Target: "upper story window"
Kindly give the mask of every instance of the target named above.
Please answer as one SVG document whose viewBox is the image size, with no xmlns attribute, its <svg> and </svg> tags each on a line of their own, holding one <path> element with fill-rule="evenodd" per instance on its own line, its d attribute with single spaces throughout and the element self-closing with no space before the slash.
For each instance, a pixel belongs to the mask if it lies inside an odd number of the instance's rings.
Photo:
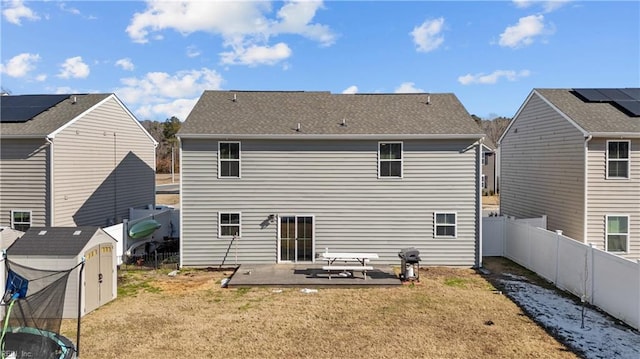
<svg viewBox="0 0 640 359">
<path fill-rule="evenodd" d="M 610 252 L 627 252 L 629 233 L 629 215 L 608 215 L 606 218 L 606 250 Z"/>
<path fill-rule="evenodd" d="M 24 232 L 28 230 L 31 226 L 31 211 L 11 210 L 11 227 L 16 230 Z"/>
<path fill-rule="evenodd" d="M 241 213 L 219 213 L 219 237 L 240 236 L 240 223 Z"/>
<path fill-rule="evenodd" d="M 457 237 L 457 216 L 455 212 L 435 212 L 434 215 L 435 237 L 448 237 L 453 238 Z"/>
<path fill-rule="evenodd" d="M 218 157 L 219 174 L 219 178 L 229 177 L 240 178 L 240 142 L 219 142 Z"/>
<path fill-rule="evenodd" d="M 402 142 L 379 142 L 378 164 L 379 178 L 390 177 L 395 177 L 402 178 L 402 173 L 403 162 L 402 155 Z"/>
<path fill-rule="evenodd" d="M 630 157 L 630 141 L 607 141 L 606 166 L 607 175 L 606 178 L 611 179 L 619 178 L 624 179 L 629 179 Z"/>
</svg>

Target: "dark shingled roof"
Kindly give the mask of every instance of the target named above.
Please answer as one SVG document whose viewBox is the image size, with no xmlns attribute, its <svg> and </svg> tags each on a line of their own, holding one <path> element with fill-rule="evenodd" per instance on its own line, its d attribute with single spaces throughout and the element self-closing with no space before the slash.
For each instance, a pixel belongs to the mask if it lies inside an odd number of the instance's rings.
<svg viewBox="0 0 640 359">
<path fill-rule="evenodd" d="M 112 94 L 104 93 L 102 94 L 72 94 L 65 100 L 37 115 L 33 118 L 25 122 L 9 123 L 0 123 L 0 135 L 5 136 L 16 136 L 45 137 L 58 129 Z M 20 95 L 27 100 L 30 95 Z M 77 103 L 72 103 L 74 95 Z M 54 97 L 60 95 L 50 95 Z"/>
<path fill-rule="evenodd" d="M 447 135 L 483 135 L 482 129 L 475 122 L 454 94 L 332 94 L 328 92 L 246 91 L 205 91 L 184 123 L 178 135 L 225 135 L 289 135 L 293 136 L 308 135 L 338 135 L 351 136 L 375 134 L 422 135 L 426 134 Z M 301 131 L 295 131 L 299 122 Z M 346 126 L 341 125 L 344 119 Z"/>
<path fill-rule="evenodd" d="M 32 227 L 27 230 L 22 237 L 16 240 L 7 250 L 7 255 L 58 256 L 73 256 L 78 255 L 97 231 L 100 227 L 87 226 L 83 227 Z M 42 235 L 39 233 L 43 231 L 47 232 Z M 73 234 L 78 231 L 77 235 Z"/>
<path fill-rule="evenodd" d="M 612 104 L 607 102 L 587 102 L 574 94 L 571 89 L 535 89 L 536 92 L 542 96 L 586 131 L 590 133 L 640 133 L 640 118 L 630 116 L 616 107 Z"/>
</svg>

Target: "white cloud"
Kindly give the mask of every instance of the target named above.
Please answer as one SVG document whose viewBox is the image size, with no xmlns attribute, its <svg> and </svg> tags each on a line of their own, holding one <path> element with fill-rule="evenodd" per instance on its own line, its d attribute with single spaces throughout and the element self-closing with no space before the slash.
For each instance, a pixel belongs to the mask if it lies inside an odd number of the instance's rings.
<svg viewBox="0 0 640 359">
<path fill-rule="evenodd" d="M 342 94 L 355 94 L 359 91 L 357 86 L 353 85 L 349 87 L 342 91 Z"/>
<path fill-rule="evenodd" d="M 425 90 L 415 87 L 415 83 L 411 82 L 404 82 L 394 90 L 395 93 L 422 93 L 426 92 Z"/>
<path fill-rule="evenodd" d="M 506 28 L 504 32 L 500 35 L 499 46 L 515 48 L 529 45 L 533 43 L 535 37 L 545 33 L 544 15 L 531 15 L 529 16 L 520 18 L 517 24 Z"/>
<path fill-rule="evenodd" d="M 79 15 L 81 14 L 79 10 L 76 8 L 71 7 L 67 7 L 67 4 L 63 2 L 61 3 L 59 3 L 59 8 L 63 11 L 70 13 L 74 15 Z"/>
<path fill-rule="evenodd" d="M 35 80 L 39 82 L 43 82 L 46 81 L 47 77 L 47 75 L 45 74 L 40 74 L 35 77 Z"/>
<path fill-rule="evenodd" d="M 140 78 L 128 78 L 120 79 L 124 87 L 118 88 L 115 92 L 122 101 L 135 110 L 136 115 L 145 117 L 141 119 L 163 120 L 172 116 L 184 120 L 203 91 L 220 89 L 223 79 L 217 72 L 206 68 L 199 70 L 192 70 L 180 71 L 174 74 L 169 74 L 165 72 L 151 72 Z"/>
<path fill-rule="evenodd" d="M 444 42 L 444 38 L 441 34 L 444 24 L 444 18 L 440 17 L 439 19 L 427 20 L 417 27 L 415 27 L 411 33 L 414 42 L 417 46 L 417 51 L 422 52 L 429 52 L 435 50 Z"/>
<path fill-rule="evenodd" d="M 0 73 L 4 73 L 11 77 L 19 78 L 28 75 L 29 72 L 35 69 L 35 63 L 40 60 L 39 54 L 22 53 L 12 58 L 5 64 L 0 64 Z"/>
<path fill-rule="evenodd" d="M 116 61 L 115 65 L 120 67 L 124 70 L 131 71 L 133 71 L 135 67 L 133 63 L 130 58 L 123 58 Z"/>
<path fill-rule="evenodd" d="M 41 18 L 29 8 L 24 5 L 22 0 L 10 0 L 8 1 L 3 1 L 3 9 L 2 13 L 7 21 L 17 25 L 21 25 L 22 18 L 33 21 L 38 20 Z"/>
<path fill-rule="evenodd" d="M 497 70 L 490 74 L 479 73 L 477 74 L 467 74 L 463 76 L 458 77 L 458 82 L 463 85 L 478 84 L 494 84 L 498 82 L 501 78 L 505 78 L 509 81 L 515 81 L 521 78 L 530 76 L 530 70 L 513 71 L 515 70 Z"/>
<path fill-rule="evenodd" d="M 58 87 L 53 91 L 57 94 L 71 94 L 80 92 L 73 89 L 70 87 L 65 86 L 61 87 Z"/>
<path fill-rule="evenodd" d="M 197 57 L 201 55 L 201 53 L 197 46 L 193 45 L 187 47 L 186 52 L 187 57 L 192 58 Z"/>
<path fill-rule="evenodd" d="M 284 59 L 288 58 L 292 52 L 290 48 L 284 43 L 279 43 L 272 47 L 266 46 L 251 45 L 248 47 L 241 47 L 234 48 L 234 51 L 221 53 L 221 62 L 224 64 L 239 64 L 253 66 L 261 64 L 273 65 Z"/>
<path fill-rule="evenodd" d="M 533 1 L 529 0 L 513 0 L 514 5 L 519 8 L 526 8 L 530 7 L 533 3 Z"/>
<path fill-rule="evenodd" d="M 532 6 L 535 4 L 540 4 L 545 12 L 549 13 L 554 11 L 571 1 L 572 0 L 558 0 L 544 1 L 522 0 L 513 0 L 514 5 L 519 8 L 527 8 Z"/>
<path fill-rule="evenodd" d="M 82 61 L 82 57 L 78 56 L 66 59 L 64 63 L 61 66 L 61 71 L 57 76 L 64 79 L 73 78 L 85 78 L 89 76 L 90 70 L 88 65 Z"/>
<path fill-rule="evenodd" d="M 215 2 L 193 1 L 183 2 L 147 1 L 147 10 L 134 15 L 126 30 L 133 42 L 146 43 L 151 38 L 161 38 L 160 30 L 172 29 L 186 35 L 196 32 L 202 31 L 221 36 L 223 40 L 223 45 L 232 50 L 220 53 L 223 63 L 248 65 L 265 64 L 272 65 L 292 55 L 288 45 L 282 42 L 272 46 L 269 41 L 271 37 L 286 34 L 299 35 L 328 46 L 334 43 L 335 36 L 328 26 L 311 22 L 317 11 L 322 8 L 322 1 L 286 1 L 273 18 L 268 16 L 272 10 L 270 2 L 258 1 L 233 1 Z"/>
</svg>

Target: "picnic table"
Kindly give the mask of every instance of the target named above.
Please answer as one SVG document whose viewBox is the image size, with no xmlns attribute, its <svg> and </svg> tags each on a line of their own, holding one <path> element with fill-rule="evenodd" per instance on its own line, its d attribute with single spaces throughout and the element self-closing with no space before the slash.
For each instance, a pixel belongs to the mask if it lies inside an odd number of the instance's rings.
<svg viewBox="0 0 640 359">
<path fill-rule="evenodd" d="M 377 253 L 351 252 L 329 252 L 327 248 L 321 255 L 321 259 L 327 261 L 327 265 L 323 266 L 322 269 L 328 272 L 330 280 L 332 271 L 350 272 L 353 278 L 353 272 L 358 271 L 363 273 L 365 281 L 367 277 L 366 274 L 367 270 L 373 270 L 373 267 L 368 265 L 369 260 L 378 258 Z M 354 262 L 358 264 L 348 264 Z"/>
</svg>

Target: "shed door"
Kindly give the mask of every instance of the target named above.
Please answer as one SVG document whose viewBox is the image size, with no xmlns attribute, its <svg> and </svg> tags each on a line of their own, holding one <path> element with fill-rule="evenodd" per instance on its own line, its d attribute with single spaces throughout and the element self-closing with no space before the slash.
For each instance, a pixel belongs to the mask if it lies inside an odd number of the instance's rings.
<svg viewBox="0 0 640 359">
<path fill-rule="evenodd" d="M 84 253 L 85 259 L 85 264 L 83 277 L 84 289 L 84 314 L 88 313 L 100 306 L 100 299 L 98 278 L 100 271 L 100 255 L 99 246 L 94 246 Z"/>
<path fill-rule="evenodd" d="M 90 312 L 114 298 L 113 287 L 113 253 L 113 244 L 100 244 L 89 249 L 85 254 L 84 285 L 85 290 L 84 293 L 85 302 L 84 311 L 85 314 Z"/>
<path fill-rule="evenodd" d="M 113 279 L 114 275 L 113 270 L 113 244 L 100 244 L 100 272 L 98 276 L 99 288 L 99 304 L 102 305 L 114 298 L 113 287 Z"/>
</svg>

